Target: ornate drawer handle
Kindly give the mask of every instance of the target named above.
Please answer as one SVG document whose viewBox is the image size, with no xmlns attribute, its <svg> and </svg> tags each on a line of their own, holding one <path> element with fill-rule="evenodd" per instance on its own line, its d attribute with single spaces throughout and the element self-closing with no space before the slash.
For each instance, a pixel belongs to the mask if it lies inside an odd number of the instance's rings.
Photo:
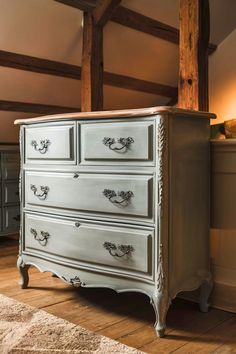
<svg viewBox="0 0 236 354">
<path fill-rule="evenodd" d="M 112 203 L 121 204 L 125 202 L 128 203 L 130 200 L 134 195 L 132 191 L 126 191 L 128 192 L 122 191 L 118 191 L 117 193 L 113 190 L 108 189 L 104 189 L 103 194 L 103 195 L 109 199 Z M 119 197 L 118 198 L 120 199 L 113 199 L 115 198 Z"/>
<path fill-rule="evenodd" d="M 46 139 L 47 140 L 40 140 L 39 145 L 36 140 L 32 140 L 31 143 L 31 144 L 34 148 L 34 149 L 42 154 L 45 154 L 47 152 L 48 148 L 48 147 L 50 144 L 51 143 L 50 140 Z M 40 145 L 40 147 L 37 146 Z"/>
<path fill-rule="evenodd" d="M 133 246 L 131 245 L 120 245 L 116 246 L 114 243 L 108 242 L 107 241 L 103 243 L 104 248 L 110 252 L 108 253 L 112 256 L 117 257 L 122 257 L 126 255 L 131 255 L 131 254 L 134 250 Z M 120 253 L 116 252 L 118 251 L 122 252 Z"/>
<path fill-rule="evenodd" d="M 47 186 L 40 186 L 40 190 L 43 192 L 41 194 L 37 193 L 37 189 L 38 190 L 36 186 L 35 185 L 31 185 L 30 187 L 36 197 L 37 196 L 39 199 L 44 200 L 45 200 L 47 196 L 49 191 L 49 187 Z"/>
<path fill-rule="evenodd" d="M 134 139 L 132 137 L 122 138 L 121 137 L 117 139 L 117 142 L 114 138 L 104 137 L 103 139 L 103 143 L 104 145 L 109 147 L 109 149 L 116 151 L 120 151 L 120 150 L 129 148 L 129 147 L 133 142 L 134 144 Z M 121 145 L 120 147 L 114 146 L 112 146 L 116 144 L 120 144 Z"/>
<path fill-rule="evenodd" d="M 42 246 L 46 246 L 46 245 L 48 241 L 49 236 L 50 238 L 50 234 L 48 232 L 40 231 L 40 233 L 42 237 L 38 236 L 38 234 L 36 230 L 36 229 L 31 228 L 30 231 L 34 236 L 34 239 L 38 241 Z"/>
<path fill-rule="evenodd" d="M 16 216 L 12 218 L 16 221 L 20 221 L 20 214 L 19 214 Z"/>
</svg>

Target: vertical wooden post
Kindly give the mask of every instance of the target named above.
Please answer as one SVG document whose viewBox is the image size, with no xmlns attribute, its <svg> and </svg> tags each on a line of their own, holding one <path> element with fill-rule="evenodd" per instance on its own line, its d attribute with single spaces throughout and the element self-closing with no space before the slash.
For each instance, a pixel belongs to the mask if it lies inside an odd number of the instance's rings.
<svg viewBox="0 0 236 354">
<path fill-rule="evenodd" d="M 83 21 L 83 39 L 82 60 L 81 79 L 82 83 L 81 94 L 81 111 L 85 112 L 88 111 L 103 110 L 103 28 L 100 26 L 95 26 L 92 14 L 84 12 Z"/>
<path fill-rule="evenodd" d="M 178 106 L 182 108 L 186 108 L 190 109 L 208 111 L 208 49 L 210 28 L 209 11 L 209 0 L 180 0 L 180 32 L 179 55 L 179 78 L 178 93 L 179 97 Z"/>
</svg>

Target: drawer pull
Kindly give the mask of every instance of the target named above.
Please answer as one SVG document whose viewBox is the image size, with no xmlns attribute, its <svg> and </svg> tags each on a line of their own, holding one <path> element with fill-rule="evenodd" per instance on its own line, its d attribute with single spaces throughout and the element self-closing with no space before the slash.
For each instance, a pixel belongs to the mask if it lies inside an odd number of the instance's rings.
<svg viewBox="0 0 236 354">
<path fill-rule="evenodd" d="M 30 231 L 34 236 L 34 239 L 38 241 L 42 246 L 46 246 L 46 245 L 48 241 L 49 236 L 50 238 L 50 234 L 48 232 L 40 231 L 41 237 L 37 235 L 39 234 L 37 233 L 36 229 L 31 228 Z"/>
<path fill-rule="evenodd" d="M 108 251 L 111 256 L 118 257 L 122 257 L 126 255 L 131 255 L 131 254 L 134 250 L 133 246 L 131 245 L 120 245 L 116 246 L 114 243 L 108 242 L 107 241 L 103 243 L 104 248 Z M 120 253 L 116 252 L 118 251 L 122 253 Z"/>
<path fill-rule="evenodd" d="M 40 140 L 40 141 L 39 145 L 36 140 L 32 140 L 31 143 L 31 144 L 34 148 L 34 149 L 42 154 L 45 154 L 47 152 L 48 148 L 48 147 L 50 144 L 51 143 L 50 140 L 46 139 L 48 140 Z M 40 145 L 40 147 L 37 146 Z"/>
<path fill-rule="evenodd" d="M 110 147 L 108 148 L 114 151 L 119 151 L 123 149 L 128 149 L 131 144 L 134 143 L 134 139 L 132 137 L 122 138 L 121 137 L 117 139 L 117 142 L 114 138 L 104 137 L 103 142 L 104 145 Z M 118 144 L 122 145 L 120 147 L 114 146 L 112 146 L 117 144 Z"/>
<path fill-rule="evenodd" d="M 126 191 L 128 192 L 122 191 L 116 193 L 114 190 L 106 189 L 104 189 L 103 194 L 103 195 L 109 199 L 112 203 L 121 204 L 125 202 L 128 203 L 130 200 L 134 195 L 132 191 Z M 115 198 L 117 199 L 114 199 Z"/>
<path fill-rule="evenodd" d="M 38 190 L 36 186 L 35 185 L 31 185 L 30 187 L 36 197 L 37 196 L 39 199 L 44 200 L 45 200 L 47 196 L 49 191 L 49 187 L 47 186 L 40 186 L 40 190 L 43 192 L 41 194 L 37 193 L 37 189 Z"/>
<path fill-rule="evenodd" d="M 20 221 L 20 214 L 19 214 L 16 216 L 12 218 L 16 221 Z"/>
</svg>

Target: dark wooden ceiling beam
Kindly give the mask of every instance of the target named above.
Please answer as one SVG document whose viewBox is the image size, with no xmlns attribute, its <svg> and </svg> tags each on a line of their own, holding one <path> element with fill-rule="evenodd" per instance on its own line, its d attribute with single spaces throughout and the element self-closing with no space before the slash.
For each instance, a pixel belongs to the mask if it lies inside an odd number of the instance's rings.
<svg viewBox="0 0 236 354">
<path fill-rule="evenodd" d="M 209 40 L 210 29 L 209 10 L 209 0 L 180 0 L 180 25 L 179 72 L 178 106 L 182 108 L 188 109 L 208 111 L 208 55 L 207 51 Z"/>
<path fill-rule="evenodd" d="M 121 2 L 121 0 L 98 0 L 96 4 L 96 6 L 92 13 L 94 19 L 94 23 L 95 25 L 104 26 L 111 18 L 113 14 L 117 9 L 119 5 Z"/>
<path fill-rule="evenodd" d="M 12 68 L 29 71 L 47 74 L 50 75 L 60 76 L 80 80 L 81 78 L 81 67 L 79 66 L 68 64 L 63 63 L 46 59 L 39 58 L 31 56 L 0 50 L 0 66 L 10 67 Z"/>
<path fill-rule="evenodd" d="M 46 74 L 51 75 L 59 76 L 69 78 L 77 80 L 81 80 L 81 67 L 75 65 L 62 63 L 60 62 L 44 59 L 34 57 L 5 51 L 0 51 L 0 65 L 17 69 Z M 104 72 L 104 84 L 107 85 L 138 91 L 159 95 L 170 97 L 172 97 L 176 94 L 177 88 L 172 86 L 157 83 L 139 79 L 128 76 L 107 72 Z"/>
<path fill-rule="evenodd" d="M 53 0 L 60 3 L 61 3 L 65 5 L 72 6 L 70 7 L 76 8 L 82 11 L 88 12 L 92 12 L 96 5 L 96 0 Z"/>
<path fill-rule="evenodd" d="M 54 114 L 58 113 L 75 112 L 79 112 L 81 108 L 76 108 L 61 106 L 32 103 L 20 102 L 16 101 L 0 100 L 0 111 L 7 111 L 35 113 L 42 115 L 43 114 Z"/>
<path fill-rule="evenodd" d="M 157 83 L 139 79 L 134 78 L 123 75 L 116 74 L 112 73 L 104 72 L 104 82 L 105 84 L 130 90 L 134 90 L 148 93 L 167 97 L 175 97 L 177 94 L 177 88 L 172 86 Z"/>
<path fill-rule="evenodd" d="M 179 30 L 174 27 L 148 17 L 137 12 L 120 5 L 112 15 L 111 20 L 121 25 L 126 26 L 135 30 L 143 32 L 156 37 L 170 42 L 175 44 L 179 44 Z M 78 0 L 53 0 L 73 7 L 83 11 L 84 4 L 86 4 L 87 11 L 93 11 L 95 7 L 96 1 L 92 0 L 89 1 L 89 5 L 86 1 Z M 210 43 L 208 49 L 208 53 L 211 54 L 217 49 L 217 45 Z"/>
<path fill-rule="evenodd" d="M 84 12 L 83 19 L 83 41 L 82 56 L 81 79 L 81 112 L 94 111 L 98 111 L 103 109 L 103 28 L 100 26 L 95 26 L 93 16 L 91 13 Z"/>
</svg>

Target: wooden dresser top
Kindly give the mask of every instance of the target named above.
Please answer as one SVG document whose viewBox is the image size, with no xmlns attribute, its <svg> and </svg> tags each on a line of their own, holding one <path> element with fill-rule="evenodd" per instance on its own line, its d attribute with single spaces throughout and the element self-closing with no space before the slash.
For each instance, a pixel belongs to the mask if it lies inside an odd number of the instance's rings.
<svg viewBox="0 0 236 354">
<path fill-rule="evenodd" d="M 161 114 L 166 113 L 178 114 L 190 116 L 194 116 L 198 115 L 199 116 L 212 119 L 216 118 L 215 114 L 210 113 L 206 112 L 202 112 L 177 108 L 169 106 L 157 106 L 155 107 L 144 108 L 138 109 L 114 110 L 110 111 L 102 111 L 86 112 L 70 113 L 66 113 L 51 115 L 42 116 L 33 118 L 21 119 L 16 120 L 13 124 L 25 124 L 38 123 L 48 121 L 72 120 L 89 119 L 119 118 L 120 117 L 127 118 L 142 117 L 155 115 L 161 113 Z"/>
</svg>

